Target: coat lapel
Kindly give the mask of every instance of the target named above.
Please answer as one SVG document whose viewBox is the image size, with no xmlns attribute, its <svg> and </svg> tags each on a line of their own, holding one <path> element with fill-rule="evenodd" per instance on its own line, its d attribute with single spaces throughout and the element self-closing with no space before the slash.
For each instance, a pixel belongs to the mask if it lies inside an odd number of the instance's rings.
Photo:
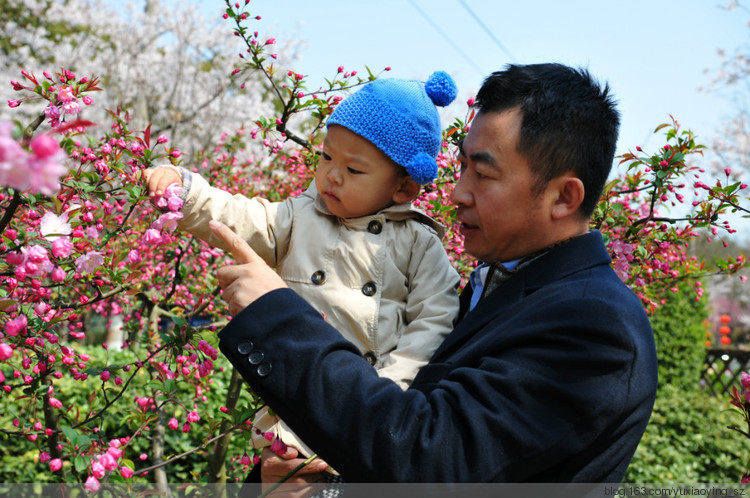
<svg viewBox="0 0 750 498">
<path fill-rule="evenodd" d="M 572 274 L 595 266 L 612 263 L 599 231 L 592 231 L 587 234 L 576 238 L 552 249 L 515 273 L 487 296 L 482 299 L 472 311 L 467 311 L 472 292 L 471 287 L 467 285 L 461 296 L 461 318 L 452 332 L 435 352 L 431 361 L 437 362 L 449 355 L 480 331 L 490 322 L 497 320 L 509 309 L 517 307 L 526 296 L 550 283 Z"/>
</svg>

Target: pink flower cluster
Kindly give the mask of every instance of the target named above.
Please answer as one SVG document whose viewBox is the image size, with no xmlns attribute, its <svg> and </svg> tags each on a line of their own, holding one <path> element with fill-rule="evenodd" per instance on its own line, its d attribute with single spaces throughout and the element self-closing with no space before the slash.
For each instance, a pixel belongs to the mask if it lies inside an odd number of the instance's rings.
<svg viewBox="0 0 750 498">
<path fill-rule="evenodd" d="M 12 124 L 8 122 L 0 122 L 0 187 L 10 187 L 18 191 L 27 191 L 51 196 L 60 189 L 60 179 L 68 170 L 63 164 L 66 156 L 57 143 L 50 135 L 44 134 L 35 136 L 29 144 L 32 153 L 27 152 L 12 136 Z"/>
</svg>

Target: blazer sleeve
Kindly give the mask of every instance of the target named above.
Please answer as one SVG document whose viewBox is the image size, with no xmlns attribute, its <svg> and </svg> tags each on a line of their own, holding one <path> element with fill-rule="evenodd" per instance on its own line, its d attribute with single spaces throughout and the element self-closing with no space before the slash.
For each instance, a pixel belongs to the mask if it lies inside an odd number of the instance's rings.
<svg viewBox="0 0 750 498">
<path fill-rule="evenodd" d="M 457 288 L 460 282 L 460 278 L 450 262 L 439 238 L 431 231 L 417 224 L 416 239 L 412 246 L 407 275 L 409 290 L 405 307 L 406 325 L 398 341 L 396 348 L 383 356 L 383 365 L 378 371 L 380 376 L 392 379 L 405 389 L 411 384 L 419 369 L 426 364 L 432 355 L 452 330 L 458 315 L 459 299 Z"/>
<path fill-rule="evenodd" d="M 200 238 L 209 244 L 226 251 L 227 249 L 208 227 L 208 222 L 213 219 L 222 222 L 234 231 L 252 247 L 267 264 L 274 267 L 287 251 L 294 216 L 292 199 L 282 202 L 272 202 L 258 197 L 250 198 L 240 194 L 233 195 L 226 191 L 210 186 L 200 175 L 191 173 L 190 186 L 182 210 L 183 217 L 178 223 L 178 227 Z"/>
</svg>

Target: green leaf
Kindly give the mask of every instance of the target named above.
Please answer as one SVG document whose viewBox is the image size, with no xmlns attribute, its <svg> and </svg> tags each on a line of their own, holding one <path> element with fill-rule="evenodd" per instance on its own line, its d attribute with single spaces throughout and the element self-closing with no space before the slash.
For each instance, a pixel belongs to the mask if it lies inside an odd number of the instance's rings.
<svg viewBox="0 0 750 498">
<path fill-rule="evenodd" d="M 87 470 L 88 464 L 87 459 L 80 455 L 79 455 L 75 457 L 74 461 L 74 465 L 77 472 L 82 473 L 86 471 Z"/>
<path fill-rule="evenodd" d="M 78 438 L 77 446 L 81 449 L 85 448 L 91 445 L 91 440 L 89 436 L 85 435 L 80 435 Z"/>
<path fill-rule="evenodd" d="M 61 428 L 67 439 L 70 441 L 72 445 L 76 445 L 77 443 L 78 438 L 78 434 L 72 427 L 63 425 Z"/>
</svg>

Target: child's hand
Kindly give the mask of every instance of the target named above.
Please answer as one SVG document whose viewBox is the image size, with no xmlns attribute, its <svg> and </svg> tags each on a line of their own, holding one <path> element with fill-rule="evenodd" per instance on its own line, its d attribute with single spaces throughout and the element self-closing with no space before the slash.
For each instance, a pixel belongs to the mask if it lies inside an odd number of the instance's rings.
<svg viewBox="0 0 750 498">
<path fill-rule="evenodd" d="M 164 167 L 159 167 L 152 169 L 147 169 L 142 172 L 143 177 L 143 181 L 149 192 L 149 197 L 153 200 L 162 196 L 166 191 L 168 186 L 175 183 L 181 187 L 182 185 L 182 179 L 180 174 L 172 168 Z"/>
</svg>

